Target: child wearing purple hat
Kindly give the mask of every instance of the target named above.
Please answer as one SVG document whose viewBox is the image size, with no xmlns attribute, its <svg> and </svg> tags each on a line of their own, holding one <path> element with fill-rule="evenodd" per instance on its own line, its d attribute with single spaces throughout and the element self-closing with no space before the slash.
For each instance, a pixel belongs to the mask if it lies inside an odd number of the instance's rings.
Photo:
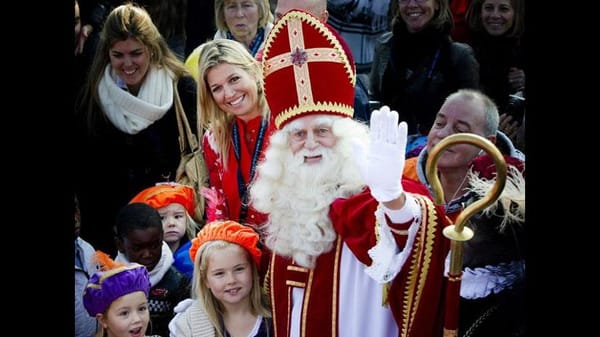
<svg viewBox="0 0 600 337">
<path fill-rule="evenodd" d="M 123 336 L 134 337 L 144 337 L 150 319 L 147 299 L 150 288 L 150 279 L 146 268 L 142 265 L 134 263 L 124 265 L 117 265 L 112 269 L 96 272 L 91 276 L 83 294 L 83 303 L 88 314 L 98 320 L 99 327 L 96 337 L 119 337 Z"/>
</svg>

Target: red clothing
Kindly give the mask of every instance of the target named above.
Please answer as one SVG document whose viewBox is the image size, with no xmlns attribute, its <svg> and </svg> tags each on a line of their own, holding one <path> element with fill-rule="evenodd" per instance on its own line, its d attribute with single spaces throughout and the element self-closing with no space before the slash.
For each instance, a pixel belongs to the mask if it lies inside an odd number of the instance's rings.
<svg viewBox="0 0 600 337">
<path fill-rule="evenodd" d="M 379 301 L 377 306 L 367 305 L 358 309 L 363 315 L 357 324 L 354 317 L 339 316 L 348 310 L 341 305 L 343 284 L 349 285 L 355 281 L 344 277 L 362 278 L 363 270 L 372 263 L 367 251 L 376 244 L 376 211 L 379 205 L 367 190 L 347 199 L 336 199 L 330 208 L 330 217 L 338 235 L 338 239 L 333 250 L 321 255 L 317 260 L 316 267 L 312 270 L 295 265 L 291 259 L 273 255 L 267 277 L 267 284 L 272 303 L 275 337 L 287 337 L 291 318 L 293 288 L 304 288 L 304 295 L 300 335 L 315 337 L 346 337 L 339 334 L 345 324 L 353 324 L 365 329 L 374 328 L 372 318 L 380 319 L 380 314 L 373 316 L 372 311 L 379 309 L 383 292 L 372 293 L 377 287 L 356 289 L 359 302 L 375 297 Z M 422 221 L 409 258 L 391 284 L 387 299 L 391 313 L 399 329 L 398 336 L 423 337 L 442 336 L 445 281 L 443 276 L 445 259 L 449 248 L 449 241 L 442 236 L 442 229 L 447 223 L 442 209 L 433 206 L 433 202 L 427 197 L 428 191 L 420 184 L 410 181 L 403 181 L 403 187 L 420 203 Z M 357 274 L 344 273 L 342 259 L 344 246 L 349 248 L 353 257 L 361 266 L 361 272 Z M 400 251 L 405 247 L 407 235 L 393 234 Z M 387 224 L 393 229 L 402 231 L 408 229 L 413 221 L 403 224 Z"/>
<path fill-rule="evenodd" d="M 231 140 L 228 157 L 228 166 L 224 168 L 222 159 L 219 155 L 213 132 L 210 130 L 204 134 L 202 145 L 210 179 L 210 187 L 216 192 L 219 203 L 211 208 L 207 204 L 207 221 L 222 220 L 231 220 L 240 221 L 241 198 L 239 192 L 238 166 L 242 167 L 241 171 L 246 187 L 249 183 L 252 159 L 261 126 L 262 117 L 259 116 L 247 122 L 237 118 L 233 119 L 237 125 L 242 141 L 240 141 L 240 163 L 236 158 L 233 142 Z M 244 223 L 254 225 L 262 224 L 266 219 L 265 215 L 255 210 L 250 205 Z M 261 146 L 259 161 L 261 160 L 268 145 L 270 136 L 276 128 L 271 120 L 266 127 Z"/>
<path fill-rule="evenodd" d="M 449 4 L 450 10 L 452 13 L 454 26 L 451 32 L 451 36 L 454 41 L 466 43 L 470 43 L 470 31 L 466 22 L 465 16 L 469 6 L 470 0 L 451 0 Z"/>
</svg>

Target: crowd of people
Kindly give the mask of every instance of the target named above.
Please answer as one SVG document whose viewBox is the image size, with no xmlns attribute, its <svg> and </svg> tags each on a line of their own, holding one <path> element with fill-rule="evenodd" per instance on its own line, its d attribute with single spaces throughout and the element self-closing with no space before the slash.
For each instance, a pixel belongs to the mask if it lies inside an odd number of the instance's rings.
<svg viewBox="0 0 600 337">
<path fill-rule="evenodd" d="M 525 257 L 527 253 L 525 217 L 525 72 L 523 60 L 524 0 L 404 0 L 351 2 L 318 0 L 214 0 L 208 13 L 190 13 L 195 1 L 141 1 L 75 0 L 75 30 L 74 139 L 82 148 L 73 179 L 75 238 L 75 337 L 163 336 L 276 337 L 324 336 L 339 337 L 525 336 Z M 453 144 L 438 157 L 436 169 L 444 201 L 436 205 L 436 192 L 427 175 L 430 155 L 441 140 L 458 133 L 472 134 L 497 146 L 507 167 L 506 181 L 497 199 L 468 220 L 475 237 L 461 244 L 461 274 L 450 274 L 451 257 L 457 248 L 444 231 L 471 205 L 485 197 L 499 177 L 492 156 L 472 144 Z M 207 186 L 199 190 L 177 181 L 182 146 L 175 112 L 178 100 L 198 140 L 204 160 Z M 211 23 L 200 32 L 192 27 L 197 20 Z M 198 222 L 198 204 L 205 212 Z"/>
</svg>

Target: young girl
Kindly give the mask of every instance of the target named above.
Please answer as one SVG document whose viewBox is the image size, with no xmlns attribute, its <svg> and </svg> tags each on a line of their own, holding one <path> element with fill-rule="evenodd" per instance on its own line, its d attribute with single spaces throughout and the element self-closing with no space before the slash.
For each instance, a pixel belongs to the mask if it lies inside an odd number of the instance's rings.
<svg viewBox="0 0 600 337">
<path fill-rule="evenodd" d="M 150 320 L 147 299 L 150 289 L 150 280 L 146 267 L 136 263 L 129 264 L 114 264 L 107 269 L 94 273 L 87 284 L 83 294 L 83 300 L 84 306 L 89 315 L 96 318 L 99 324 L 99 328 L 96 337 L 114 337 L 145 336 L 146 330 Z M 109 260 L 108 255 L 103 256 Z M 100 252 L 98 256 L 104 254 Z"/>
<path fill-rule="evenodd" d="M 160 184 L 144 189 L 133 198 L 131 202 L 140 202 L 148 204 L 157 210 L 162 220 L 164 234 L 163 239 L 168 245 L 173 254 L 174 262 L 174 266 L 191 280 L 193 271 L 193 262 L 189 256 L 190 240 L 194 238 L 200 227 L 198 223 L 194 221 L 191 215 L 194 214 L 195 207 L 194 190 L 190 186 L 174 183 Z"/>
<path fill-rule="evenodd" d="M 252 228 L 233 221 L 217 222 L 208 223 L 192 241 L 190 254 L 194 261 L 193 290 L 193 300 L 188 302 L 186 308 L 181 309 L 183 303 L 176 308 L 176 315 L 169 325 L 170 335 L 181 337 L 215 336 L 220 337 L 264 337 L 273 335 L 271 315 L 267 300 L 260 286 L 258 270 L 261 255 L 261 251 L 257 246 L 260 237 Z"/>
</svg>

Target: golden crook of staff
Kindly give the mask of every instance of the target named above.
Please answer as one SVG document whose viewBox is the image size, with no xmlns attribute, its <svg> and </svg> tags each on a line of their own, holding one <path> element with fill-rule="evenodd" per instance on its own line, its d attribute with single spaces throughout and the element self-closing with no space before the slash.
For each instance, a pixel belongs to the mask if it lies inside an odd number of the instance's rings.
<svg viewBox="0 0 600 337">
<path fill-rule="evenodd" d="M 431 185 L 435 204 L 441 206 L 444 202 L 444 195 L 440 180 L 437 174 L 437 164 L 440 157 L 446 148 L 455 144 L 461 143 L 465 143 L 477 146 L 483 149 L 493 158 L 496 168 L 496 180 L 489 193 L 464 209 L 457 218 L 454 225 L 447 226 L 442 233 L 448 238 L 452 240 L 451 249 L 451 259 L 450 272 L 457 275 L 462 269 L 462 247 L 461 242 L 473 238 L 473 231 L 469 228 L 464 226 L 468 219 L 474 214 L 495 202 L 503 190 L 506 182 L 507 168 L 506 163 L 502 155 L 496 146 L 487 139 L 475 134 L 467 133 L 457 133 L 445 138 L 433 147 L 428 157 L 426 165 L 426 176 Z"/>
<path fill-rule="evenodd" d="M 443 229 L 443 234 L 451 240 L 450 255 L 450 269 L 448 273 L 448 281 L 446 296 L 446 309 L 443 337 L 454 337 L 458 336 L 460 286 L 462 275 L 462 242 L 471 239 L 475 233 L 469 228 L 463 226 L 472 215 L 491 204 L 499 197 L 505 185 L 507 170 L 506 163 L 502 155 L 495 145 L 488 140 L 478 135 L 467 133 L 458 133 L 445 138 L 432 148 L 426 164 L 426 176 L 431 185 L 434 201 L 438 205 L 442 205 L 444 201 L 444 193 L 437 172 L 437 165 L 439 158 L 446 148 L 458 143 L 467 143 L 484 149 L 494 160 L 496 168 L 496 180 L 490 191 L 482 198 L 474 202 L 462 211 L 457 218 L 454 225 L 450 225 Z"/>
</svg>

